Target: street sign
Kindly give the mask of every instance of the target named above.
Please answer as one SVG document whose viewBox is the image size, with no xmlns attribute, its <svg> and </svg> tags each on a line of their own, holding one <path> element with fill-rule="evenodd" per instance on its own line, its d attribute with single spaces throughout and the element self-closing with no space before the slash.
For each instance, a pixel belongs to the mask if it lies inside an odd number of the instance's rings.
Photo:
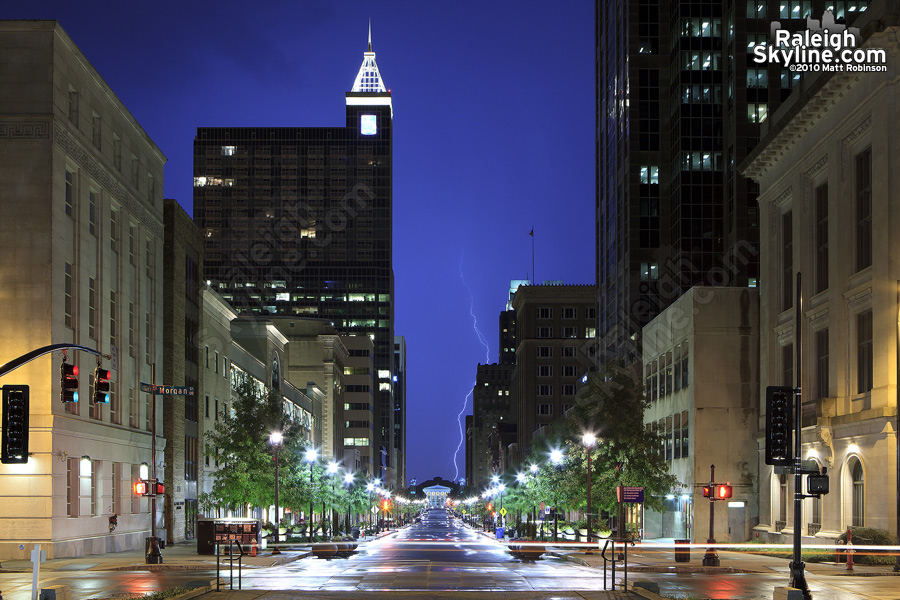
<svg viewBox="0 0 900 600">
<path fill-rule="evenodd" d="M 151 384 L 140 382 L 140 391 L 149 393 L 153 393 L 167 395 L 194 395 L 194 388 L 185 386 L 171 386 Z"/>
<path fill-rule="evenodd" d="M 504 508 L 501 508 L 499 512 L 500 512 L 501 516 L 503 516 L 505 517 L 508 511 Z"/>
<path fill-rule="evenodd" d="M 373 515 L 378 513 L 379 509 L 375 506 L 374 505 L 371 509 L 371 511 Z"/>
<path fill-rule="evenodd" d="M 644 503 L 644 488 L 640 486 L 621 486 L 616 490 L 620 492 L 619 501 L 626 503 Z"/>
</svg>

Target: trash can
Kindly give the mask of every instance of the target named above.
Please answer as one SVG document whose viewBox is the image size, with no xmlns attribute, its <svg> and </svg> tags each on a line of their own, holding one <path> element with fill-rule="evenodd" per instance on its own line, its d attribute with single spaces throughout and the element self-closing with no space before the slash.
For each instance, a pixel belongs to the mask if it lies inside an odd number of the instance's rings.
<svg viewBox="0 0 900 600">
<path fill-rule="evenodd" d="M 358 540 L 361 532 L 359 527 L 353 527 L 351 530 L 351 535 L 354 540 Z"/>
<path fill-rule="evenodd" d="M 690 562 L 690 546 L 691 540 L 687 539 L 674 539 L 675 547 L 674 551 L 675 555 L 675 562 Z"/>
<path fill-rule="evenodd" d="M 496 537 L 498 540 L 502 540 L 504 536 L 504 527 L 501 526 L 496 528 Z"/>
</svg>

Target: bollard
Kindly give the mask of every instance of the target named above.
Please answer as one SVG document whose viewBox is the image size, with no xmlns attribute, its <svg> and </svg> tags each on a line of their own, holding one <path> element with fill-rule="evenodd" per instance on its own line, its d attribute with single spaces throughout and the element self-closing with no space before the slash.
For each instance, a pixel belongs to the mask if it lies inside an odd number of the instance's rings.
<svg viewBox="0 0 900 600">
<path fill-rule="evenodd" d="M 854 551 L 849 547 L 852 546 L 852 530 L 848 529 L 847 536 L 847 542 L 846 544 L 848 547 L 846 551 L 847 559 L 847 570 L 852 572 L 853 568 L 853 555 Z"/>
</svg>

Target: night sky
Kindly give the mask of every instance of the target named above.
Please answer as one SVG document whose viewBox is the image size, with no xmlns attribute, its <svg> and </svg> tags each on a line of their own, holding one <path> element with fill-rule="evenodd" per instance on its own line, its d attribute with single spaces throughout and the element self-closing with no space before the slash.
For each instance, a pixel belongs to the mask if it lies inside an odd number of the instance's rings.
<svg viewBox="0 0 900 600">
<path fill-rule="evenodd" d="M 534 231 L 536 279 L 582 284 L 594 282 L 594 38 L 592 1 L 394 1 L 268 0 L 260 2 L 191 0 L 152 2 L 31 0 L 0 8 L 0 19 L 58 19 L 69 35 L 166 156 L 165 196 L 177 199 L 192 216 L 192 142 L 198 126 L 344 126 L 344 94 L 350 89 L 366 49 L 368 19 L 372 21 L 373 51 L 394 105 L 394 219 L 395 333 L 406 337 L 408 353 L 408 476 L 421 480 L 464 476 L 464 450 L 453 460 L 459 440 L 457 417 L 474 383 L 477 363 L 498 361 L 498 314 L 505 307 L 510 279 L 532 278 L 531 227 Z M 490 350 L 478 340 L 470 307 Z"/>
</svg>

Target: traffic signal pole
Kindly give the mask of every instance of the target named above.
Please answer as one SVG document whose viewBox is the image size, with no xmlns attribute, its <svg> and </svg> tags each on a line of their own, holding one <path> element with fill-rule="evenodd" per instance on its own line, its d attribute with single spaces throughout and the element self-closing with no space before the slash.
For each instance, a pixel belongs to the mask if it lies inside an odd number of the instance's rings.
<svg viewBox="0 0 900 600">
<path fill-rule="evenodd" d="M 711 544 L 707 549 L 702 562 L 702 566 L 719 566 L 720 562 L 715 547 L 712 545 L 716 543 L 714 535 L 714 511 L 716 496 L 715 473 L 715 464 L 710 467 L 711 471 L 710 480 L 710 495 L 709 535 L 707 543 Z"/>
<path fill-rule="evenodd" d="M 47 354 L 59 349 L 71 349 L 84 351 L 94 355 L 109 359 L 112 357 L 95 349 L 75 344 L 61 343 L 46 346 L 33 350 L 0 366 L 0 377 L 1 377 L 31 361 L 45 354 Z"/>
<path fill-rule="evenodd" d="M 801 456 L 802 447 L 801 424 L 802 415 L 801 398 L 801 371 L 802 365 L 801 338 L 801 274 L 799 271 L 796 275 L 795 327 L 796 363 L 796 386 L 794 390 L 794 518 L 793 545 L 793 557 L 790 566 L 791 575 L 789 586 L 801 590 L 804 600 L 811 600 L 812 596 L 806 581 L 804 571 L 804 564 L 801 559 L 802 501 L 804 497 L 802 490 L 802 482 L 803 468 Z"/>
<path fill-rule="evenodd" d="M 150 415 L 151 431 L 151 454 L 150 479 L 154 488 L 151 497 L 151 535 L 149 539 L 149 547 L 146 557 L 145 564 L 162 564 L 163 560 L 159 546 L 159 540 L 156 534 L 156 500 L 157 496 L 156 483 L 157 480 L 156 471 L 156 389 L 157 388 L 153 387 L 151 393 Z M 151 364 L 151 382 L 155 383 L 156 379 L 155 374 L 155 362 Z"/>
</svg>

